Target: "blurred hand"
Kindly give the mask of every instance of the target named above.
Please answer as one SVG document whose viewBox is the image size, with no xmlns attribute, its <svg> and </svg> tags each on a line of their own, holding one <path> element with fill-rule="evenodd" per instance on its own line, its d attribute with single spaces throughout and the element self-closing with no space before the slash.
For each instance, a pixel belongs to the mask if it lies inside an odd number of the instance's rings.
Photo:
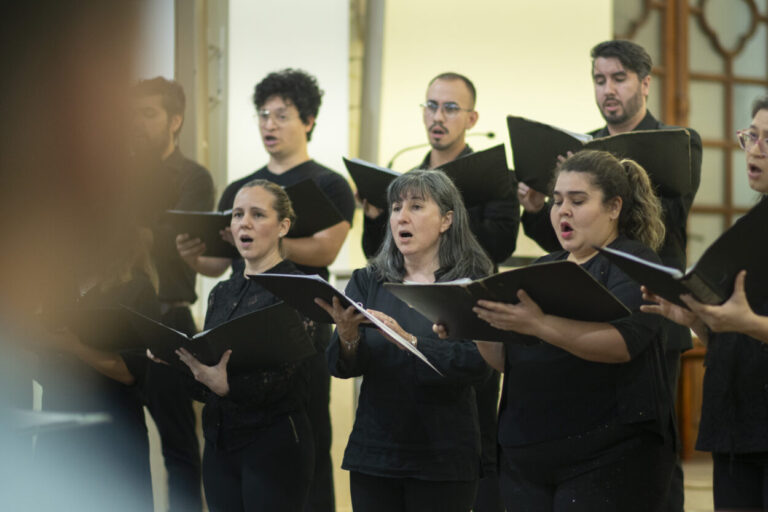
<svg viewBox="0 0 768 512">
<path fill-rule="evenodd" d="M 206 246 L 199 238 L 192 238 L 187 234 L 178 234 L 175 241 L 177 250 L 182 259 L 192 268 L 197 268 L 198 258 L 205 252 Z"/>
<path fill-rule="evenodd" d="M 526 184 L 522 182 L 519 182 L 517 192 L 520 203 L 526 212 L 533 213 L 539 212 L 544 207 L 546 200 L 546 195 L 531 188 Z"/>
</svg>

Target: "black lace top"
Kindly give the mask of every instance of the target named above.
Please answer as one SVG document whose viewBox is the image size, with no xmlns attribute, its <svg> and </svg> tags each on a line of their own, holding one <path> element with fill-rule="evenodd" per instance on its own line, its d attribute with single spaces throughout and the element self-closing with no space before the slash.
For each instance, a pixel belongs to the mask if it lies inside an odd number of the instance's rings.
<svg viewBox="0 0 768 512">
<path fill-rule="evenodd" d="M 230 392 L 226 397 L 220 397 L 196 382 L 193 393 L 195 398 L 206 403 L 203 413 L 203 429 L 206 440 L 223 449 L 238 449 L 252 442 L 254 432 L 273 423 L 277 418 L 305 409 L 308 384 L 308 369 L 306 360 L 295 363 L 288 363 L 273 368 L 256 370 L 246 373 L 228 373 Z M 210 293 L 204 329 L 209 329 L 229 320 L 277 303 L 279 299 L 258 284 L 246 278 L 242 272 L 236 272 L 228 279 L 217 284 Z M 287 261 L 283 261 L 264 273 L 300 274 L 293 264 Z M 305 328 L 314 341 L 317 337 L 317 326 L 311 320 L 305 320 Z"/>
</svg>

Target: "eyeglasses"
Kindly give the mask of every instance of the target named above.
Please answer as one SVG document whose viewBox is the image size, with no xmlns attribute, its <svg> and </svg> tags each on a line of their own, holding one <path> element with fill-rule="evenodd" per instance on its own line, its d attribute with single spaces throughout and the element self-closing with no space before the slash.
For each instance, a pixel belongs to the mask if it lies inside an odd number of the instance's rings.
<svg viewBox="0 0 768 512">
<path fill-rule="evenodd" d="M 266 124 L 269 119 L 271 118 L 275 124 L 282 125 L 293 119 L 293 117 L 289 111 L 285 108 L 281 108 L 274 111 L 267 109 L 262 109 L 257 111 L 256 115 L 260 124 Z"/>
<path fill-rule="evenodd" d="M 419 105 L 432 116 L 436 114 L 438 110 L 441 110 L 444 116 L 448 118 L 454 117 L 461 111 L 471 112 L 474 110 L 461 108 L 456 102 L 446 102 L 442 104 L 432 100 L 428 100 L 428 101 Z"/>
<path fill-rule="evenodd" d="M 757 144 L 760 151 L 764 156 L 768 156 L 768 139 L 764 138 L 759 138 L 757 134 L 750 130 L 739 130 L 737 133 L 737 138 L 741 148 L 748 152 Z"/>
</svg>

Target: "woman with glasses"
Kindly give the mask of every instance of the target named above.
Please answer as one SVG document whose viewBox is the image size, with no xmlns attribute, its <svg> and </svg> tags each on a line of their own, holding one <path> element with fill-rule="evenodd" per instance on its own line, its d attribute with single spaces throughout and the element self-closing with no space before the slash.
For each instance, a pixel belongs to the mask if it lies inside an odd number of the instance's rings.
<svg viewBox="0 0 768 512">
<path fill-rule="evenodd" d="M 363 317 L 353 308 L 344 309 L 335 298 L 332 305 L 316 299 L 333 317 L 337 326 L 327 352 L 330 372 L 340 378 L 364 376 L 354 425 L 345 451 L 342 467 L 349 471 L 352 506 L 356 512 L 387 511 L 414 511 L 469 512 L 474 501 L 480 470 L 480 437 L 473 385 L 486 379 L 490 371 L 471 340 L 441 341 L 432 331 L 430 322 L 384 288 L 384 282 L 441 282 L 464 278 L 476 278 L 490 273 L 492 264 L 469 230 L 467 215 L 460 194 L 450 178 L 440 171 L 414 170 L 395 179 L 388 188 L 389 226 L 382 248 L 366 267 L 355 271 L 346 290 L 347 295 L 364 306 L 422 352 L 445 376 L 439 375 L 417 358 L 393 343 L 379 331 L 362 325 Z"/>
<path fill-rule="evenodd" d="M 656 304 L 643 306 L 644 311 L 657 313 L 692 329 L 707 346 L 701 417 L 696 449 L 712 452 L 714 466 L 713 481 L 715 510 L 768 510 L 768 300 L 750 305 L 745 296 L 745 280 L 751 278 L 743 271 L 736 277 L 733 295 L 720 306 L 700 304 L 689 296 L 681 297 L 690 309 L 679 307 L 644 289 L 644 298 Z M 739 143 L 746 152 L 746 166 L 750 188 L 762 195 L 761 201 L 767 201 L 768 186 L 768 96 L 758 99 L 753 105 L 751 126 L 738 134 Z M 767 237 L 768 231 L 764 230 L 754 236 Z M 768 287 L 768 282 L 760 282 L 762 288 Z"/>
</svg>

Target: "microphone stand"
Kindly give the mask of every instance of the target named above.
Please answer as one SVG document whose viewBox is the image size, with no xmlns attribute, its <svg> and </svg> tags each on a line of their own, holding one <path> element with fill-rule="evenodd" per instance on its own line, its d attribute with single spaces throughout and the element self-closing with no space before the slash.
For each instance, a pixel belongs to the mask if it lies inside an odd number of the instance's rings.
<svg viewBox="0 0 768 512">
<path fill-rule="evenodd" d="M 403 154 L 410 151 L 426 147 L 431 145 L 428 143 L 423 143 L 415 145 L 407 146 L 397 151 L 391 158 L 387 164 L 387 168 L 392 169 L 393 164 L 396 159 Z M 489 139 L 495 138 L 495 132 L 491 131 L 486 132 L 480 132 L 468 133 L 465 137 L 483 136 Z"/>
</svg>

